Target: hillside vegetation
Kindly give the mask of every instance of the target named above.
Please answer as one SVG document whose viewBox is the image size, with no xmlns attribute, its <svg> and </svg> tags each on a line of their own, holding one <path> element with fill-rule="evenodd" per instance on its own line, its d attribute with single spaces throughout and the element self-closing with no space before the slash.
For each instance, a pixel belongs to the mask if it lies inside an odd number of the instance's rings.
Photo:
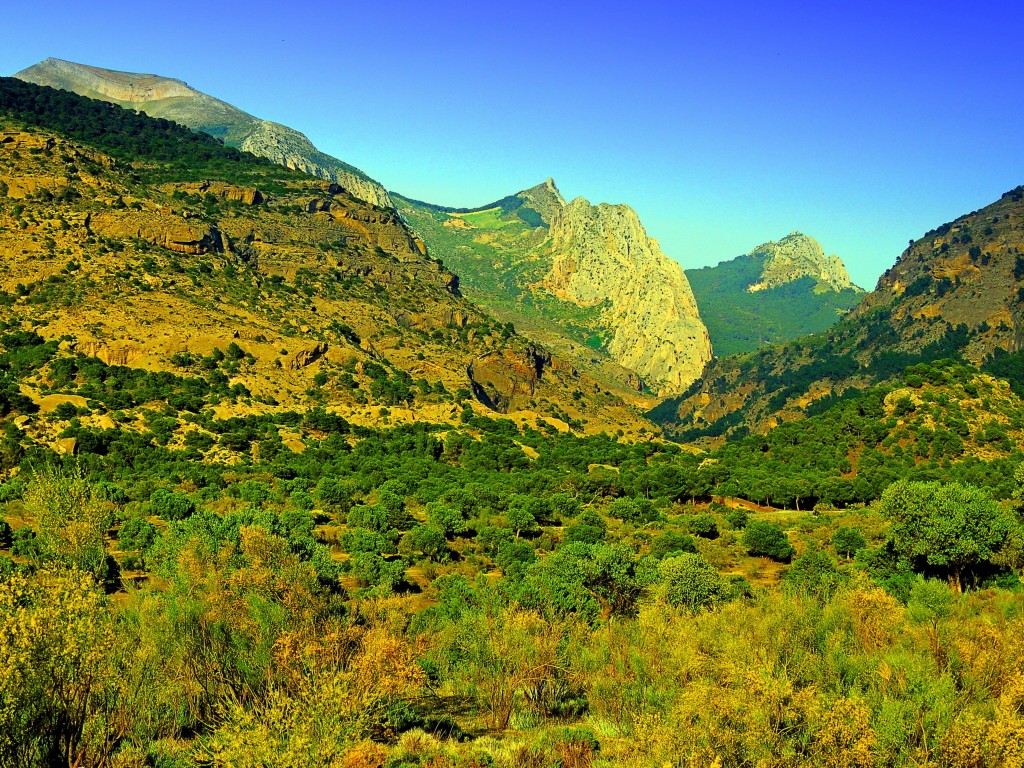
<svg viewBox="0 0 1024 768">
<path fill-rule="evenodd" d="M 833 333 L 715 364 L 741 367 L 748 381 L 700 383 L 690 394 L 725 417 L 668 442 L 609 390 L 465 298 L 456 275 L 431 258 L 395 212 L 365 204 L 338 186 L 238 155 L 176 127 L 86 99 L 42 92 L 0 114 L 0 502 L 0 765 L 21 768 L 532 768 L 817 766 L 996 768 L 1021 764 L 1024 732 L 1024 357 L 1013 344 L 1014 315 L 983 330 L 950 301 L 951 325 L 928 322 L 934 281 L 911 290 L 900 265 L 882 282 L 904 298 L 887 305 L 877 294 Z M 743 421 L 743 399 L 761 396 L 800 414 L 761 434 Z M 445 216 L 509 228 L 522 205 L 508 202 Z M 68 99 L 95 143 L 43 126 Z M 1010 200 L 986 237 L 1009 237 L 1019 199 Z M 982 250 L 978 266 L 1008 279 L 1013 268 Z M 132 141 L 101 137 L 142 126 Z M 817 389 L 829 379 L 858 385 Z"/>
</svg>

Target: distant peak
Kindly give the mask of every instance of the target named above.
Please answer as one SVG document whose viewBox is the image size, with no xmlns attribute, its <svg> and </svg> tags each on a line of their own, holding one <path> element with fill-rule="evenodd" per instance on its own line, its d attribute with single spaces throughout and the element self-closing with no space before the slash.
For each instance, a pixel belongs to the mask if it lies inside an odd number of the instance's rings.
<svg viewBox="0 0 1024 768">
<path fill-rule="evenodd" d="M 849 289 L 859 290 L 850 280 L 844 264 L 838 256 L 826 256 L 821 244 L 813 238 L 795 230 L 778 241 L 769 241 L 752 250 L 749 255 L 763 259 L 761 280 L 749 286 L 747 291 L 754 292 L 779 286 L 807 276 L 834 291 Z"/>
<path fill-rule="evenodd" d="M 565 206 L 566 202 L 559 191 L 553 179 L 549 177 L 542 183 L 518 193 L 514 196 L 523 200 L 527 206 L 538 212 L 544 222 L 550 224 L 555 214 Z"/>
</svg>

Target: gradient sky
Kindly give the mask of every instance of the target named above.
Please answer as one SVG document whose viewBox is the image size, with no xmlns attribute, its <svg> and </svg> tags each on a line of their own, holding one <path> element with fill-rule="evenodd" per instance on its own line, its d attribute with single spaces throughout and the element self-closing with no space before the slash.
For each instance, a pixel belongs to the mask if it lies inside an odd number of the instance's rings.
<svg viewBox="0 0 1024 768">
<path fill-rule="evenodd" d="M 990 202 L 1024 181 L 1024 78 L 1020 64 L 1024 11 L 1017 2 L 790 2 L 463 2 L 197 3 L 95 2 L 10 3 L 0 16 L 0 74 L 8 75 L 50 56 L 115 69 L 173 76 L 263 118 L 279 121 L 305 132 L 319 148 L 361 168 L 389 188 L 418 199 L 455 206 L 481 205 L 553 176 L 565 196 L 631 204 L 665 251 L 687 268 L 717 263 L 798 228 L 843 257 L 855 282 L 869 289 L 913 237 Z"/>
</svg>

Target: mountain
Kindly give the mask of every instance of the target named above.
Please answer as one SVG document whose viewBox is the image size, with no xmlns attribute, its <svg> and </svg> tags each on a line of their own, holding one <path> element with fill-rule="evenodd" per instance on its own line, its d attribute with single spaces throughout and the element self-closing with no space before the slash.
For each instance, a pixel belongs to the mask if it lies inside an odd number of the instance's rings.
<svg viewBox="0 0 1024 768">
<path fill-rule="evenodd" d="M 28 82 L 73 92 L 86 97 L 113 103 L 125 108 L 144 112 L 152 117 L 171 120 L 222 139 L 227 145 L 247 151 L 276 163 L 337 183 L 356 198 L 384 208 L 394 207 L 387 191 L 362 171 L 318 150 L 305 135 L 289 127 L 255 117 L 225 102 L 198 91 L 181 81 L 156 75 L 121 72 L 50 58 L 16 73 L 15 77 Z"/>
<path fill-rule="evenodd" d="M 603 387 L 489 316 L 460 294 L 458 277 L 430 257 L 395 212 L 360 201 L 336 183 L 312 178 L 222 145 L 209 136 L 66 92 L 5 78 L 0 79 L 0 249 L 6 256 L 0 278 L 0 304 L 6 329 L 32 329 L 33 336 L 56 343 L 69 359 L 197 378 L 221 417 L 325 407 L 357 424 L 460 421 L 464 413 L 507 414 L 522 422 L 583 431 L 634 431 L 646 425 Z M 51 373 L 18 385 L 37 400 L 53 393 Z"/>
<path fill-rule="evenodd" d="M 713 267 L 686 270 L 686 275 L 693 289 L 702 318 L 707 326 L 715 354 L 720 357 L 751 351 L 766 344 L 785 342 L 806 334 L 826 330 L 860 301 L 864 292 L 850 281 L 844 265 L 838 256 L 826 257 L 818 241 L 798 232 L 794 232 L 777 242 L 770 241 L 741 256 Z"/>
<path fill-rule="evenodd" d="M 662 253 L 656 241 L 648 236 L 634 210 L 624 205 L 592 205 L 582 197 L 566 203 L 551 178 L 543 183 L 486 206 L 470 209 L 445 208 L 394 195 L 400 213 L 433 253 L 461 275 L 467 295 L 498 316 L 524 328 L 580 367 L 608 384 L 636 388 L 646 385 L 663 394 L 679 393 L 697 378 L 711 355 L 711 344 L 683 269 Z"/>
<path fill-rule="evenodd" d="M 1011 365 L 1024 346 L 1024 304 L 1024 188 L 1018 186 L 990 205 L 943 225 L 913 242 L 851 313 L 829 330 L 752 353 L 714 361 L 686 395 L 666 401 L 652 413 L 669 431 L 682 436 L 721 435 L 744 427 L 758 432 L 818 410 L 838 398 L 849 397 L 865 387 L 886 380 L 912 364 L 955 356 L 976 364 Z"/>
</svg>

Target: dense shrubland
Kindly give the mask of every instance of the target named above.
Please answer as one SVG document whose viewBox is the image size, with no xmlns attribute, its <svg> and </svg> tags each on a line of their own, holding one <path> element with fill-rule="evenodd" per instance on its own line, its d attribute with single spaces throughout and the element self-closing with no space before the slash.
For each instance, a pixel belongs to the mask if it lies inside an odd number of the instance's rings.
<svg viewBox="0 0 1024 768">
<path fill-rule="evenodd" d="M 983 463 L 979 486 L 965 483 L 957 462 L 898 472 L 868 505 L 809 508 L 810 493 L 789 511 L 744 502 L 722 490 L 779 451 L 776 482 L 806 471 L 821 425 L 794 425 L 697 457 L 668 444 L 524 431 L 508 421 L 466 416 L 462 427 L 363 428 L 320 410 L 214 420 L 204 403 L 220 394 L 185 377 L 125 374 L 25 339 L 5 338 L 7 370 L 45 371 L 53 391 L 122 376 L 123 418 L 101 433 L 80 423 L 87 415 L 53 412 L 56 424 L 80 422 L 78 456 L 58 457 L 15 430 L 3 503 L 0 647 L 0 751 L 6 764 L 107 766 L 696 765 L 1013 765 L 1023 732 L 1019 573 L 1024 557 L 1019 510 L 1023 475 L 1013 476 L 1013 452 Z M 882 413 L 865 409 L 860 421 L 842 407 L 822 415 L 868 433 Z M 186 389 L 197 397 L 193 411 L 176 411 L 168 401 Z M 301 436 L 303 452 L 284 447 L 282 432 Z M 915 375 L 966 376 L 960 369 L 938 368 Z M 95 395 L 86 410 L 107 411 Z"/>
</svg>

